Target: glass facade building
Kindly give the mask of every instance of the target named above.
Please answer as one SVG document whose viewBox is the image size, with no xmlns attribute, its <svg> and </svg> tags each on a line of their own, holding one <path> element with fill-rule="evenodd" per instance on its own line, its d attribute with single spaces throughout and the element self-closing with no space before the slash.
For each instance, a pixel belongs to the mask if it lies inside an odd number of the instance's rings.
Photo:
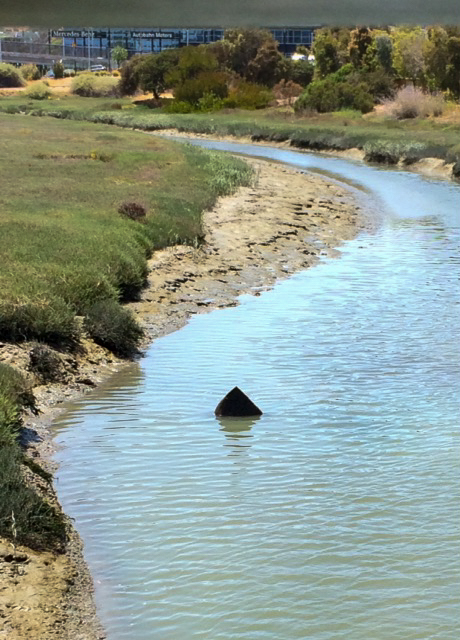
<svg viewBox="0 0 460 640">
<path fill-rule="evenodd" d="M 222 39 L 224 34 L 224 29 L 181 29 L 177 28 L 167 29 L 139 29 L 132 28 L 128 29 L 98 29 L 81 31 L 76 29 L 61 30 L 52 32 L 52 37 L 63 37 L 65 49 L 71 48 L 78 55 L 77 51 L 83 54 L 88 49 L 102 57 L 107 57 L 107 52 L 117 46 L 121 46 L 128 50 L 129 57 L 141 53 L 156 53 L 169 48 L 176 48 L 189 45 L 207 44 Z M 292 28 L 268 28 L 272 33 L 279 44 L 279 50 L 287 56 L 295 52 L 297 46 L 302 45 L 310 48 L 313 42 L 314 34 L 314 27 Z"/>
</svg>

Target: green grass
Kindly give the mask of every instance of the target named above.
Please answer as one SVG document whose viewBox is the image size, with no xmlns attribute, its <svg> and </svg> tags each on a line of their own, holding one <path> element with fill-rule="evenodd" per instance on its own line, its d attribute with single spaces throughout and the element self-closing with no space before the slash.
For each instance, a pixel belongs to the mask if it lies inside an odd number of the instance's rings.
<svg viewBox="0 0 460 640">
<path fill-rule="evenodd" d="M 431 118 L 418 118 L 400 122 L 374 114 L 364 116 L 356 111 L 346 110 L 328 114 L 319 114 L 308 116 L 296 116 L 290 108 L 266 109 L 253 112 L 236 111 L 207 114 L 168 114 L 130 103 L 127 98 L 112 103 L 105 99 L 93 99 L 68 97 L 49 101 L 38 106 L 20 96 L 8 96 L 0 100 L 0 110 L 28 113 L 111 124 L 121 127 L 148 130 L 175 128 L 181 131 L 219 135 L 249 136 L 255 140 L 278 141 L 290 141 L 294 147 L 316 150 L 343 150 L 355 147 L 366 151 L 380 146 L 388 155 L 387 159 L 396 156 L 400 159 L 408 157 L 412 160 L 432 156 L 454 161 L 460 158 L 460 121 Z M 367 157 L 370 161 L 379 159 L 372 153 Z M 381 160 L 386 161 L 383 155 Z"/>
<path fill-rule="evenodd" d="M 147 258 L 153 250 L 177 242 L 196 244 L 202 236 L 201 215 L 219 196 L 250 180 L 250 171 L 244 163 L 232 158 L 132 132 L 126 132 L 88 123 L 1 115 L 0 157 L 2 181 L 2 215 L 0 221 L 0 250 L 4 264 L 0 276 L 0 338 L 10 340 L 33 339 L 56 345 L 71 346 L 79 341 L 79 326 L 74 317 L 84 314 L 99 300 L 125 301 L 135 299 L 145 282 Z M 130 220 L 117 213 L 123 201 L 138 201 L 148 209 L 145 224 Z"/>
</svg>

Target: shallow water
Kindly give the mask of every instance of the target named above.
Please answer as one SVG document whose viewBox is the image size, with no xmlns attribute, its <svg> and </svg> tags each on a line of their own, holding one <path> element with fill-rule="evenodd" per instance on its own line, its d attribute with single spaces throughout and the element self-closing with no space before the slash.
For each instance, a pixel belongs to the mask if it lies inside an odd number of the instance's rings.
<svg viewBox="0 0 460 640">
<path fill-rule="evenodd" d="M 185 328 L 156 341 L 143 359 L 70 408 L 56 425 L 60 467 L 57 479 L 59 497 L 84 539 L 87 558 L 96 583 L 97 605 L 110 640 L 202 638 L 213 639 L 290 640 L 303 638 L 362 640 L 427 639 L 454 640 L 460 633 L 459 489 L 460 471 L 459 444 L 459 236 L 460 187 L 404 172 L 380 170 L 334 158 L 226 143 L 227 148 L 273 157 L 359 184 L 379 202 L 383 222 L 376 234 L 363 234 L 341 248 L 341 259 L 326 259 L 316 267 L 295 275 L 259 297 L 243 296 L 240 306 L 194 317 Z M 212 413 L 219 399 L 237 383 L 265 412 L 258 420 L 217 420 Z"/>
</svg>

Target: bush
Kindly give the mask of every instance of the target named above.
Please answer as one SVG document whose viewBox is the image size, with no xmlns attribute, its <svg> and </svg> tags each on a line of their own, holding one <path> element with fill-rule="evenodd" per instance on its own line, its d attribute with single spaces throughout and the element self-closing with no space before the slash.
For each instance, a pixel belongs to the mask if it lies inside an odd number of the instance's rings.
<svg viewBox="0 0 460 640">
<path fill-rule="evenodd" d="M 321 113 L 336 111 L 345 108 L 357 109 L 363 113 L 367 113 L 373 109 L 374 101 L 365 82 L 363 82 L 359 75 L 352 72 L 352 65 L 346 65 L 338 71 L 321 80 L 316 80 L 309 85 L 303 94 L 299 97 L 294 106 L 295 112 L 300 112 L 313 109 Z"/>
<path fill-rule="evenodd" d="M 11 445 L 0 448 L 0 534 L 16 543 L 23 544 L 35 549 L 51 549 L 62 551 L 66 540 L 65 522 L 63 516 L 31 487 L 27 486 L 21 469 L 22 455 L 17 446 Z"/>
<path fill-rule="evenodd" d="M 405 119 L 441 115 L 445 106 L 445 102 L 442 94 L 429 94 L 417 88 L 410 86 L 406 86 L 398 91 L 394 99 L 383 101 L 384 109 L 386 114 L 397 119 Z"/>
<path fill-rule="evenodd" d="M 0 63 L 0 88 L 9 88 L 22 87 L 26 86 L 26 82 L 20 70 L 11 64 L 5 63 Z"/>
<path fill-rule="evenodd" d="M 53 69 L 54 77 L 57 79 L 62 79 L 64 76 L 64 66 L 62 62 L 58 62 L 53 65 Z"/>
<path fill-rule="evenodd" d="M 374 97 L 374 101 L 393 97 L 396 89 L 394 77 L 390 74 L 381 69 L 369 72 L 362 72 L 357 76 L 366 86 L 368 92 Z"/>
<path fill-rule="evenodd" d="M 224 106 L 228 108 L 238 108 L 252 110 L 266 108 L 274 98 L 273 93 L 264 86 L 253 83 L 243 81 L 230 91 L 228 96 L 224 101 Z"/>
<path fill-rule="evenodd" d="M 174 94 L 177 101 L 184 102 L 197 106 L 200 100 L 206 95 L 212 95 L 219 99 L 226 98 L 228 91 L 227 82 L 228 78 L 226 73 L 209 71 L 200 73 L 196 76 L 186 80 L 175 88 Z"/>
<path fill-rule="evenodd" d="M 35 374 L 40 379 L 42 383 L 55 382 L 63 381 L 63 364 L 58 354 L 44 344 L 36 344 L 31 350 L 29 354 L 29 370 Z"/>
<path fill-rule="evenodd" d="M 14 368 L 6 364 L 0 363 L 0 448 L 14 444 L 16 440 L 17 434 L 22 423 L 21 418 L 21 409 L 25 407 L 35 411 L 35 400 L 28 383 L 22 374 Z"/>
<path fill-rule="evenodd" d="M 290 71 L 290 79 L 295 83 L 300 85 L 304 88 L 312 81 L 314 74 L 314 65 L 307 60 L 300 60 L 298 61 L 292 61 Z"/>
<path fill-rule="evenodd" d="M 73 346 L 79 339 L 78 326 L 75 320 L 74 313 L 70 306 L 61 298 L 48 295 L 47 299 L 21 299 L 0 301 L 0 338 L 12 341 L 33 340 L 40 340 L 52 344 L 67 346 Z"/>
<path fill-rule="evenodd" d="M 81 73 L 72 80 L 71 87 L 71 93 L 84 97 L 115 97 L 119 95 L 118 83 L 117 79 L 110 76 L 99 77 L 94 74 L 88 73 Z"/>
<path fill-rule="evenodd" d="M 0 393 L 11 398 L 15 404 L 21 408 L 26 408 L 34 410 L 35 404 L 35 400 L 30 385 L 22 373 L 13 367 L 4 363 L 0 363 Z"/>
<path fill-rule="evenodd" d="M 146 216 L 147 212 L 145 207 L 139 203 L 130 201 L 132 202 L 124 202 L 119 206 L 118 211 L 121 215 L 135 221 L 145 221 Z"/>
<path fill-rule="evenodd" d="M 174 100 L 163 107 L 163 111 L 166 113 L 177 114 L 187 114 L 193 112 L 195 109 L 191 103 Z"/>
<path fill-rule="evenodd" d="M 3 393 L 0 393 L 0 449 L 5 446 L 13 445 L 16 440 L 17 434 L 21 425 L 21 420 L 19 407 L 10 396 Z"/>
<path fill-rule="evenodd" d="M 20 67 L 20 70 L 25 80 L 29 81 L 33 81 L 41 79 L 41 74 L 38 68 L 35 64 L 27 64 Z"/>
<path fill-rule="evenodd" d="M 224 101 L 213 93 L 205 93 L 202 97 L 198 102 L 197 106 L 197 110 L 204 113 L 209 112 L 221 110 L 224 104 Z"/>
<path fill-rule="evenodd" d="M 40 82 L 29 86 L 24 92 L 27 97 L 31 99 L 37 100 L 41 100 L 48 99 L 52 94 L 51 90 L 44 82 Z"/>
<path fill-rule="evenodd" d="M 89 334 L 96 343 L 110 350 L 114 353 L 122 357 L 129 357 L 136 353 L 144 333 L 133 316 L 128 310 L 123 308 L 114 300 L 109 299 L 96 302 L 88 311 L 85 318 L 84 325 Z"/>
<path fill-rule="evenodd" d="M 321 113 L 324 113 L 338 110 L 340 107 L 340 102 L 339 97 L 335 83 L 327 79 L 323 80 L 316 80 L 309 85 L 304 93 L 299 97 L 294 106 L 295 111 L 299 112 L 313 109 Z"/>
<path fill-rule="evenodd" d="M 276 99 L 279 100 L 286 101 L 290 105 L 294 102 L 297 97 L 302 93 L 303 89 L 301 85 L 297 84 L 291 80 L 287 81 L 284 79 L 278 83 L 274 86 L 273 91 Z"/>
</svg>

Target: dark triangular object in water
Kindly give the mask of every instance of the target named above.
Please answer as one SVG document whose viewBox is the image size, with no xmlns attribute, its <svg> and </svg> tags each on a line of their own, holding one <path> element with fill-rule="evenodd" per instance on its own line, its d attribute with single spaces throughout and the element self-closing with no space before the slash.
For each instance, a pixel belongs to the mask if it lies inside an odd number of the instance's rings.
<svg viewBox="0 0 460 640">
<path fill-rule="evenodd" d="M 251 401 L 249 397 L 236 386 L 220 401 L 215 410 L 215 416 L 222 416 L 241 417 L 262 415 L 262 411 Z"/>
</svg>

